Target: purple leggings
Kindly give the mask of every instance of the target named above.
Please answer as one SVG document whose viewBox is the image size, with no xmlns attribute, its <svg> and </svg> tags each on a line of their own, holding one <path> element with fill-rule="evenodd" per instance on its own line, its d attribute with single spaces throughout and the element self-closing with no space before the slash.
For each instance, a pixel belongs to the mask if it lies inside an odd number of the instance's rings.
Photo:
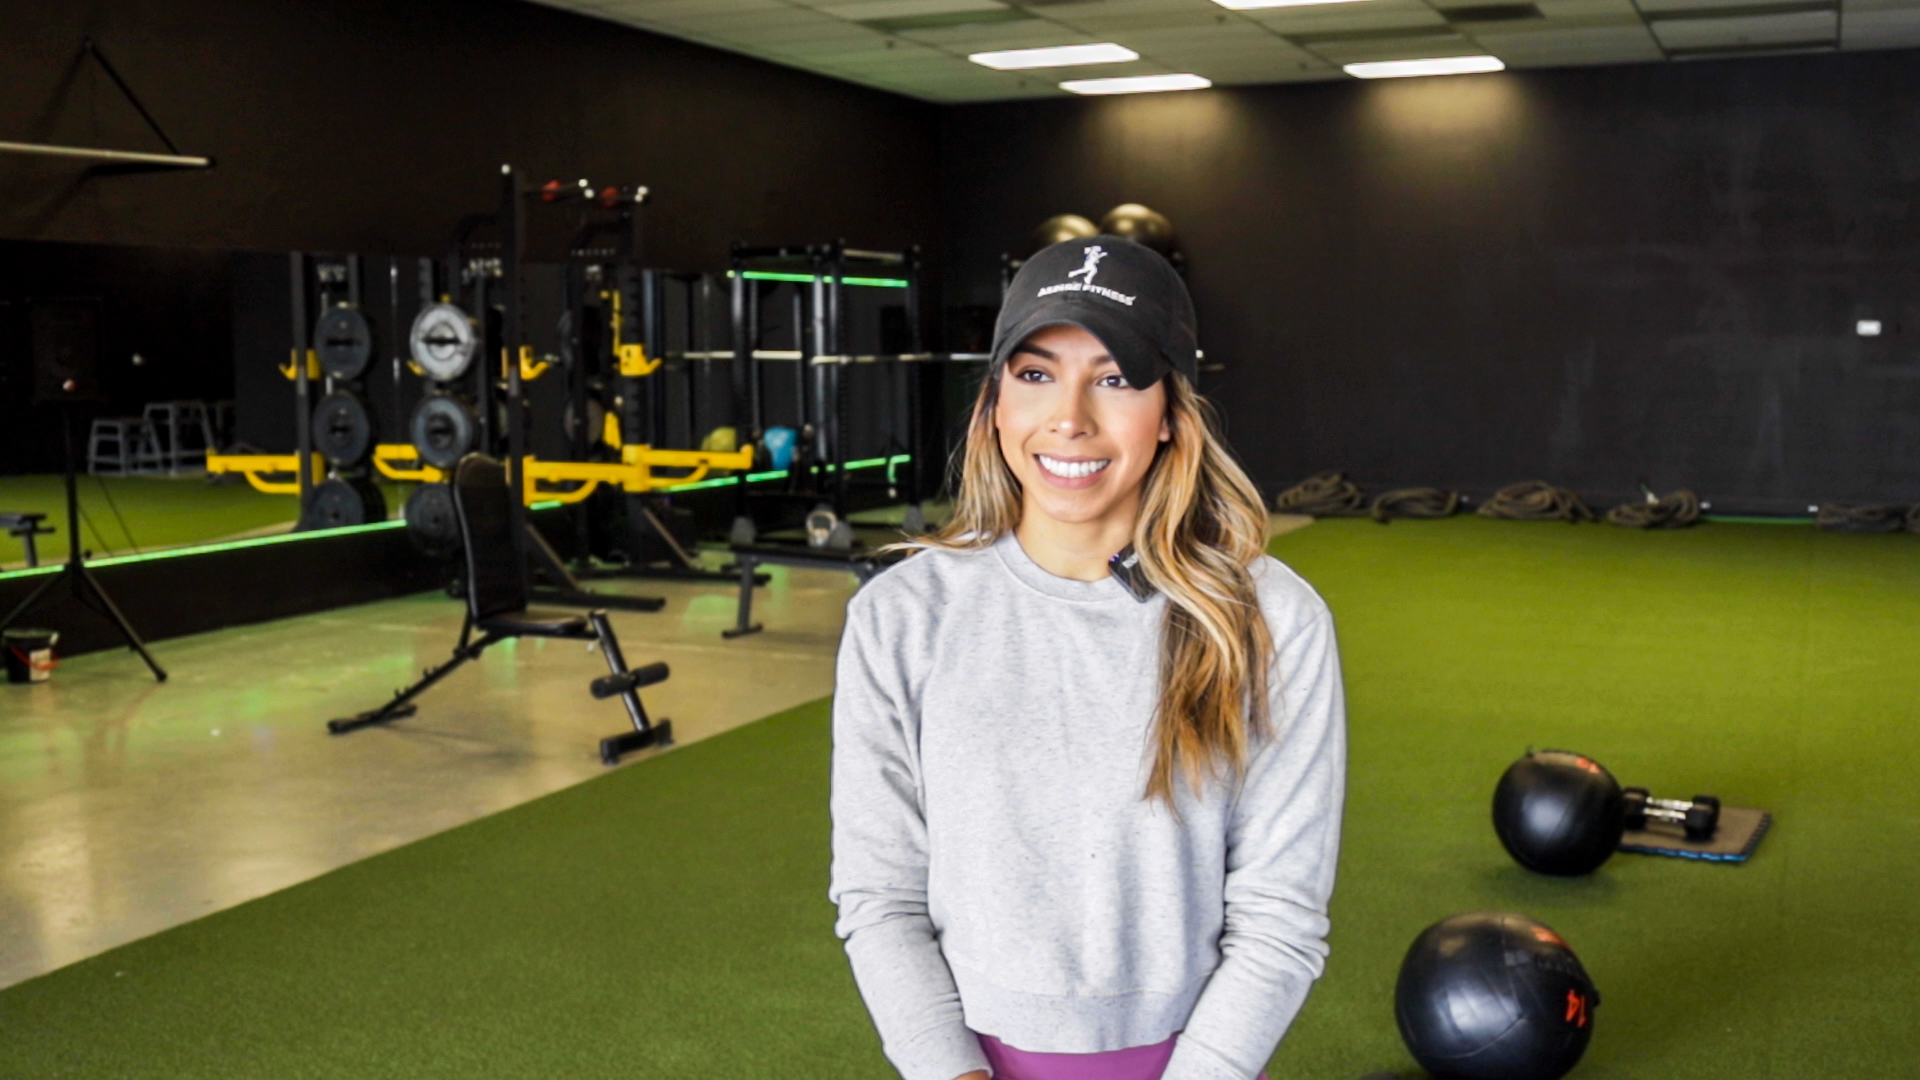
<svg viewBox="0 0 1920 1080">
<path fill-rule="evenodd" d="M 1157 1044 L 1096 1053 L 1056 1053 L 1025 1051 L 1007 1045 L 990 1035 L 978 1035 L 979 1040 L 996 1080 L 1159 1080 L 1173 1053 L 1177 1035 Z M 1258 1080 L 1268 1080 L 1263 1071 Z"/>
</svg>

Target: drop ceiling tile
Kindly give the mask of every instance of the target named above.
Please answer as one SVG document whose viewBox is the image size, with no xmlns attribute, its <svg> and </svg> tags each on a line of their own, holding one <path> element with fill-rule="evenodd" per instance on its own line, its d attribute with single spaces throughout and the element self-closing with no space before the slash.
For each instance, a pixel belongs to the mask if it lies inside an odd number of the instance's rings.
<svg viewBox="0 0 1920 1080">
<path fill-rule="evenodd" d="M 1184 40 L 1172 37 L 1147 38 L 1140 35 L 1123 35 L 1121 43 L 1155 60 L 1212 77 L 1202 66 L 1214 71 L 1266 65 L 1275 67 L 1300 62 L 1314 63 L 1317 59 L 1293 44 L 1267 34 L 1233 41 Z"/>
<path fill-rule="evenodd" d="M 906 55 L 926 54 L 943 55 L 905 43 L 897 43 L 893 48 L 888 48 L 883 37 L 874 34 L 873 40 L 859 43 L 832 41 L 788 41 L 769 47 L 799 64 L 832 63 L 838 60 L 855 61 L 904 55 L 901 50 L 910 48 L 917 51 Z"/>
<path fill-rule="evenodd" d="M 1268 69 L 1253 69 L 1241 72 L 1208 76 L 1217 86 L 1248 86 L 1345 80 L 1351 78 L 1338 68 L 1322 63 L 1303 66 L 1294 65 Z"/>
<path fill-rule="evenodd" d="M 737 11 L 709 14 L 687 15 L 651 20 L 659 24 L 690 32 L 726 36 L 740 30 L 783 30 L 798 27 L 820 27 L 844 30 L 848 24 L 806 10 L 787 7 L 771 11 Z"/>
<path fill-rule="evenodd" d="M 1622 20 L 1614 16 L 1606 16 L 1604 21 L 1593 19 L 1571 20 L 1542 20 L 1529 27 L 1516 23 L 1502 29 L 1476 29 L 1473 36 L 1498 54 L 1499 47 L 1516 50 L 1591 47 L 1606 46 L 1620 41 L 1653 42 L 1646 26 L 1637 20 Z"/>
<path fill-rule="evenodd" d="M 1284 45 L 1278 38 L 1257 26 L 1242 22 L 1233 22 L 1226 24 L 1211 23 L 1197 26 L 1167 27 L 1134 31 L 1126 34 L 1123 44 L 1136 49 L 1167 47 L 1246 46 L 1251 45 L 1257 47 L 1266 41 Z"/>
<path fill-rule="evenodd" d="M 1789 8 L 1805 8 L 1818 0 L 1638 0 L 1643 13 L 1654 17 L 1678 13 L 1699 12 L 1711 13 L 1717 8 L 1755 8 L 1771 6 L 1785 6 Z"/>
<path fill-rule="evenodd" d="M 1787 45 L 1835 39 L 1838 27 L 1837 14 L 1831 10 L 1773 15 L 1758 15 L 1727 18 L 1663 19 L 1651 22 L 1654 35 L 1666 50 Z"/>
<path fill-rule="evenodd" d="M 851 3 L 827 1 L 808 5 L 823 12 L 848 21 L 863 21 L 965 12 L 1006 10 L 1007 5 L 996 0 L 861 0 Z"/>
<path fill-rule="evenodd" d="M 791 5 L 775 0 L 622 0 L 603 9 L 607 14 L 620 19 L 636 19 L 651 22 L 743 11 L 763 11 L 768 12 L 792 10 Z"/>
<path fill-rule="evenodd" d="M 855 71 L 872 75 L 909 73 L 926 68 L 929 64 L 943 64 L 950 61 L 964 63 L 944 54 L 929 51 L 921 54 L 895 55 L 892 51 L 885 55 L 853 54 L 831 59 L 822 59 L 819 63 L 821 70 L 842 71 Z"/>
<path fill-rule="evenodd" d="M 1218 11 L 1169 9 L 1126 14 L 1077 16 L 1071 20 L 1054 20 L 1096 35 L 1109 35 L 1128 31 L 1205 26 L 1237 21 Z"/>
<path fill-rule="evenodd" d="M 1920 46 L 1920 9 L 1907 8 L 1901 9 L 1859 10 L 1849 5 L 1841 22 L 1842 46 L 1847 49 L 1882 49 Z"/>
<path fill-rule="evenodd" d="M 1024 21 L 899 31 L 899 36 L 961 54 L 984 51 L 1090 43 L 1087 33 L 1038 19 Z"/>
<path fill-rule="evenodd" d="M 1514 67 L 1529 67 L 1658 61 L 1664 56 L 1646 27 L 1636 24 L 1629 26 L 1566 30 L 1541 34 L 1483 35 L 1479 39 L 1489 52 Z"/>
<path fill-rule="evenodd" d="M 1268 9 L 1244 13 L 1266 27 L 1281 34 L 1348 32 L 1363 32 L 1398 28 L 1446 25 L 1445 19 L 1430 7 L 1412 0 L 1367 0 L 1367 2 L 1295 8 Z"/>
<path fill-rule="evenodd" d="M 736 30 L 726 35 L 726 40 L 742 46 L 788 54 L 816 54 L 827 51 L 843 54 L 884 51 L 884 39 L 875 34 L 861 39 L 841 34 L 823 33 L 817 29 L 799 28 L 759 30 Z"/>
<path fill-rule="evenodd" d="M 1644 47 L 1609 49 L 1573 48 L 1501 57 L 1511 70 L 1551 69 L 1663 62 L 1664 54 L 1650 40 Z"/>
<path fill-rule="evenodd" d="M 1272 54 L 1261 57 L 1240 57 L 1197 61 L 1188 66 L 1192 71 L 1220 84 L 1297 81 L 1318 78 L 1328 73 L 1341 74 L 1336 67 L 1307 53 L 1299 52 L 1290 55 Z"/>
<path fill-rule="evenodd" d="M 1638 11 L 1632 0 L 1534 0 L 1535 4 L 1547 19 L 1578 18 L 1597 16 L 1614 15 L 1638 20 Z"/>
<path fill-rule="evenodd" d="M 1406 59 L 1420 59 L 1479 54 L 1485 50 L 1461 34 L 1450 34 L 1403 39 L 1371 39 L 1347 41 L 1318 42 L 1308 46 L 1309 51 L 1333 64 Z"/>
<path fill-rule="evenodd" d="M 1074 2 L 1033 6 L 1027 8 L 1033 13 L 1058 21 L 1071 24 L 1085 18 L 1180 13 L 1212 15 L 1230 14 L 1227 10 L 1208 0 L 1090 0 L 1090 2 Z"/>
<path fill-rule="evenodd" d="M 1488 0 L 1376 0 L 1233 12 L 1207 0 L 1074 0 L 1064 3 L 1024 0 L 534 0 L 539 2 L 928 101 L 952 103 L 1066 96 L 1056 86 L 1067 77 L 1191 70 L 1225 86 L 1346 78 L 1338 63 L 1491 52 L 1516 68 L 1562 67 L 1659 61 L 1668 50 L 1790 47 L 1843 34 L 1846 49 L 1920 48 L 1920 0 L 1843 0 L 1844 18 L 1829 10 L 1802 10 L 1810 0 L 1637 0 L 1654 29 L 1641 22 L 1635 0 L 1532 0 L 1543 17 L 1448 27 L 1443 9 L 1493 2 Z M 1114 40 L 1142 54 L 1136 63 L 1017 73 L 996 73 L 964 60 L 965 52 Z M 936 16 L 970 11 L 1037 16 L 996 23 L 927 27 L 891 35 L 858 24 L 866 20 Z M 1784 6 L 1790 10 L 1711 17 L 1712 9 Z M 1299 47 L 1278 35 L 1306 35 Z"/>
</svg>

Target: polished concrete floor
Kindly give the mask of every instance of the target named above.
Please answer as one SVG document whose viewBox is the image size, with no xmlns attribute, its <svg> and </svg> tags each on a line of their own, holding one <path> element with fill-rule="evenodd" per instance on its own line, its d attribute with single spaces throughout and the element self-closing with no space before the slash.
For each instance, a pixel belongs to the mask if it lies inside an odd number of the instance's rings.
<svg viewBox="0 0 1920 1080">
<path fill-rule="evenodd" d="M 604 773 L 597 740 L 630 727 L 619 702 L 592 700 L 586 684 L 606 668 L 581 642 L 530 639 L 500 644 L 426 693 L 418 715 L 384 727 L 330 737 L 324 721 L 372 708 L 421 669 L 445 659 L 462 623 L 460 604 L 436 593 L 158 643 L 153 650 L 173 676 L 161 685 L 125 650 L 90 654 L 64 661 L 45 685 L 0 685 L 0 986 L 10 985 L 90 955 Z M 666 597 L 662 612 L 613 614 L 629 663 L 668 661 L 672 677 L 642 693 L 652 715 L 671 718 L 680 745 L 829 694 L 842 614 L 854 584 L 850 574 L 768 568 L 773 580 L 755 599 L 762 633 L 727 642 L 719 632 L 733 621 L 737 592 L 723 583 L 624 581 L 594 583 L 598 589 Z"/>
<path fill-rule="evenodd" d="M 373 708 L 420 670 L 446 659 L 463 619 L 458 602 L 432 594 L 156 643 L 154 650 L 172 677 L 157 685 L 133 654 L 117 650 L 67 659 L 45 685 L 0 685 L 0 988 L 603 773 L 597 740 L 629 727 L 619 702 L 592 700 L 586 685 L 606 668 L 582 643 L 532 639 L 501 644 L 427 692 L 415 717 L 338 737 L 326 733 L 325 720 Z M 829 694 L 845 602 L 855 590 L 850 574 L 768 567 L 771 583 L 755 597 L 755 617 L 765 631 L 729 642 L 719 635 L 734 619 L 737 591 L 723 582 L 598 581 L 596 589 L 666 597 L 659 613 L 613 613 L 629 664 L 668 661 L 672 678 L 642 693 L 652 715 L 671 719 L 680 746 Z M 1274 534 L 1310 524 L 1309 517 L 1274 515 Z"/>
</svg>

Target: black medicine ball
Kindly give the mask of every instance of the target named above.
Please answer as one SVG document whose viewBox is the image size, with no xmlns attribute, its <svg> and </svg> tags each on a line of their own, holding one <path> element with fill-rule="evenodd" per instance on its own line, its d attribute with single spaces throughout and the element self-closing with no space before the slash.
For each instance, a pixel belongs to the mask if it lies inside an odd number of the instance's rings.
<svg viewBox="0 0 1920 1080">
<path fill-rule="evenodd" d="M 1586 875 L 1605 863 L 1618 847 L 1624 830 L 1625 801 L 1620 785 L 1602 765 L 1582 755 L 1563 751 L 1531 752 L 1508 768 L 1498 783 L 1493 800 L 1493 825 L 1504 847 L 1523 867 L 1539 873 L 1566 876 Z"/>
<path fill-rule="evenodd" d="M 1438 1080 L 1557 1080 L 1577 1064 L 1590 1041 L 1600 996 L 1571 948 L 1550 928 L 1524 915 L 1490 912 L 1455 915 L 1424 930 L 1403 959 L 1395 991 L 1395 1015 L 1400 1032 L 1413 1057 Z"/>
</svg>

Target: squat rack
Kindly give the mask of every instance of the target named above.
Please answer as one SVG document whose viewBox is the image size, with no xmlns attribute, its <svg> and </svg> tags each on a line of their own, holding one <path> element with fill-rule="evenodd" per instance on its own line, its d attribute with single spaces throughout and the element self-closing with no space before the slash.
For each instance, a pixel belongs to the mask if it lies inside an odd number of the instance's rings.
<svg viewBox="0 0 1920 1080">
<path fill-rule="evenodd" d="M 924 528 L 920 403 L 922 388 L 919 363 L 983 358 L 972 354 L 939 354 L 926 351 L 922 316 L 921 251 L 916 245 L 902 251 L 864 250 L 836 240 L 822 244 L 761 246 L 734 243 L 730 261 L 732 352 L 706 356 L 732 359 L 733 413 L 746 441 L 760 443 L 767 428 L 764 362 L 797 363 L 795 406 L 801 437 L 789 492 L 749 492 L 743 483 L 736 491 L 735 543 L 752 543 L 757 535 L 749 502 L 753 497 L 827 502 L 841 520 L 849 513 L 853 480 L 848 469 L 849 397 L 844 370 L 849 364 L 886 364 L 887 376 L 883 455 L 904 454 L 907 476 L 904 486 L 891 478 L 883 483 L 891 495 L 906 489 L 909 532 Z M 878 285 L 905 288 L 905 352 L 854 354 L 847 319 L 847 288 Z M 788 281 L 805 286 L 792 297 L 793 349 L 762 349 L 760 280 Z M 853 276 L 861 272 L 898 275 L 886 278 Z"/>
</svg>

